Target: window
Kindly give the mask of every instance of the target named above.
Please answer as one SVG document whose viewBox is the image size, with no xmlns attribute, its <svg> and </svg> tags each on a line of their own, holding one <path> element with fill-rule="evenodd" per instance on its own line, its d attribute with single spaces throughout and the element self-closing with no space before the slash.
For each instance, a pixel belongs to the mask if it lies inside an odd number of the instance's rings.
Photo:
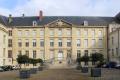
<svg viewBox="0 0 120 80">
<path fill-rule="evenodd" d="M 29 56 L 29 51 L 27 49 L 25 52 L 26 56 L 30 57 Z"/>
<path fill-rule="evenodd" d="M 40 32 L 40 36 L 44 36 L 44 29 L 41 29 Z"/>
<path fill-rule="evenodd" d="M 58 42 L 58 46 L 61 47 L 62 47 L 62 39 L 59 39 Z"/>
<path fill-rule="evenodd" d="M 77 39 L 77 47 L 80 47 L 81 43 L 80 45 L 80 39 Z"/>
<path fill-rule="evenodd" d="M 22 31 L 20 29 L 18 32 L 18 36 L 22 36 Z"/>
<path fill-rule="evenodd" d="M 36 47 L 36 39 L 33 39 L 33 47 Z"/>
<path fill-rule="evenodd" d="M 112 37 L 112 45 L 114 45 L 114 37 Z"/>
<path fill-rule="evenodd" d="M 5 45 L 6 41 L 6 35 L 3 35 L 3 42 Z"/>
<path fill-rule="evenodd" d="M 8 47 L 12 47 L 12 39 L 8 39 Z"/>
<path fill-rule="evenodd" d="M 12 36 L 12 30 L 9 30 L 9 36 Z"/>
<path fill-rule="evenodd" d="M 98 32 L 98 36 L 101 37 L 102 37 L 102 30 L 99 30 Z"/>
<path fill-rule="evenodd" d="M 54 36 L 54 30 L 52 28 L 50 31 L 50 36 Z"/>
<path fill-rule="evenodd" d="M 83 51 L 85 52 L 84 56 L 88 56 L 88 50 Z M 85 65 L 88 65 L 88 62 L 85 62 Z"/>
<path fill-rule="evenodd" d="M 33 57 L 35 60 L 36 56 L 36 50 L 33 50 Z"/>
<path fill-rule="evenodd" d="M 92 39 L 92 47 L 95 47 L 95 39 Z"/>
<path fill-rule="evenodd" d="M 44 47 L 44 40 L 42 38 L 40 41 L 40 46 L 43 47 Z"/>
<path fill-rule="evenodd" d="M 112 49 L 112 55 L 114 58 L 114 49 Z"/>
<path fill-rule="evenodd" d="M 59 29 L 58 32 L 58 36 L 62 36 L 62 29 Z"/>
<path fill-rule="evenodd" d="M 84 37 L 87 37 L 88 35 L 88 30 L 84 30 Z"/>
<path fill-rule="evenodd" d="M 20 49 L 18 52 L 18 55 L 22 55 L 22 51 Z"/>
<path fill-rule="evenodd" d="M 29 47 L 29 40 L 27 38 L 25 43 L 26 47 Z"/>
<path fill-rule="evenodd" d="M 33 26 L 37 26 L 37 22 L 35 21 L 33 21 Z"/>
<path fill-rule="evenodd" d="M 20 38 L 18 41 L 18 47 L 22 47 L 22 40 Z"/>
<path fill-rule="evenodd" d="M 12 50 L 8 50 L 8 58 L 12 58 Z"/>
<path fill-rule="evenodd" d="M 67 39 L 67 47 L 71 47 L 71 39 Z"/>
<path fill-rule="evenodd" d="M 54 45 L 54 40 L 52 39 L 50 39 L 50 47 L 53 47 Z"/>
<path fill-rule="evenodd" d="M 77 50 L 77 58 L 80 58 L 81 56 L 81 51 L 79 50 Z"/>
<path fill-rule="evenodd" d="M 50 59 L 53 59 L 54 57 L 54 50 L 50 50 Z"/>
<path fill-rule="evenodd" d="M 67 36 L 70 36 L 71 34 L 71 29 L 67 29 Z"/>
<path fill-rule="evenodd" d="M 7 48 L 3 48 L 3 57 L 5 57 L 6 49 Z"/>
<path fill-rule="evenodd" d="M 103 43 L 102 39 L 99 39 L 98 45 L 99 47 L 103 47 Z"/>
<path fill-rule="evenodd" d="M 95 38 L 95 30 L 92 30 L 92 34 L 91 32 L 93 38 L 94 36 Z"/>
<path fill-rule="evenodd" d="M 88 21 L 84 21 L 84 26 L 88 26 Z"/>
<path fill-rule="evenodd" d="M 80 30 L 78 28 L 77 32 L 77 36 L 80 36 Z"/>
<path fill-rule="evenodd" d="M 88 46 L 88 39 L 85 39 L 84 42 L 84 47 L 87 48 Z"/>
<path fill-rule="evenodd" d="M 29 36 L 29 31 L 27 29 L 25 32 L 26 37 L 27 36 Z"/>
<path fill-rule="evenodd" d="M 33 36 L 36 36 L 36 30 L 33 30 Z"/>
<path fill-rule="evenodd" d="M 40 53 L 40 58 L 43 59 L 44 59 L 44 50 L 41 50 Z"/>
</svg>

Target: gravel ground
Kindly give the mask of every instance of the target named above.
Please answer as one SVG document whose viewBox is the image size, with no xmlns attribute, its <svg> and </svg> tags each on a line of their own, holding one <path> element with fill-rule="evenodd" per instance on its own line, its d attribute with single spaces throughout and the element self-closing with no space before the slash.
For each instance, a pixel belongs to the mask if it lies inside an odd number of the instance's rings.
<svg viewBox="0 0 120 80">
<path fill-rule="evenodd" d="M 90 72 L 88 73 L 81 73 L 81 72 L 80 70 L 70 69 L 48 69 L 50 70 L 45 70 L 41 71 L 36 74 L 32 74 L 31 77 L 32 78 L 26 79 L 24 80 L 120 80 L 120 70 L 112 69 L 102 69 L 102 76 L 101 78 L 97 78 L 95 79 L 91 77 L 90 76 Z M 0 80 L 22 80 L 20 79 L 19 78 L 19 71 L 9 71 L 7 72 L 0 72 Z"/>
</svg>

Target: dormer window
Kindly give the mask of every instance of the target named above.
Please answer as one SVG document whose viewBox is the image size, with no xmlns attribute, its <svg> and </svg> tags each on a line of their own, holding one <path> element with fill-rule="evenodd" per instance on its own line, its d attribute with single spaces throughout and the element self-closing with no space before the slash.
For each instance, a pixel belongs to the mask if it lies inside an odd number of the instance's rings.
<svg viewBox="0 0 120 80">
<path fill-rule="evenodd" d="M 88 21 L 84 21 L 83 25 L 86 26 L 88 26 Z"/>
<path fill-rule="evenodd" d="M 37 22 L 35 21 L 33 21 L 33 26 L 37 26 Z"/>
</svg>

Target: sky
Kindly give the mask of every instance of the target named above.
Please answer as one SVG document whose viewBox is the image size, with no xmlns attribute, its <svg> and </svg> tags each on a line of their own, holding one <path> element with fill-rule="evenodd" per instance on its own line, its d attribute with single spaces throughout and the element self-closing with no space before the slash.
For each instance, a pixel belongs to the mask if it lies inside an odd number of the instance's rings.
<svg viewBox="0 0 120 80">
<path fill-rule="evenodd" d="M 43 11 L 43 15 L 46 16 L 115 16 L 119 11 L 120 13 L 120 0 L 0 0 L 0 15 L 9 16 L 7 15 L 12 14 L 12 16 L 22 16 L 23 12 L 25 15 L 26 16 L 37 16 L 39 15 L 39 11 L 41 10 Z"/>
</svg>

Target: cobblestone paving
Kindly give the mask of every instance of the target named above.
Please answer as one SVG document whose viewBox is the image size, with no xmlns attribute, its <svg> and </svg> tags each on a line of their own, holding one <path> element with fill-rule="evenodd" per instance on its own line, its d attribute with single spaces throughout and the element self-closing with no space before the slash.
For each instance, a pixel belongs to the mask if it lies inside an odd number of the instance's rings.
<svg viewBox="0 0 120 80">
<path fill-rule="evenodd" d="M 41 71 L 36 74 L 32 74 L 31 78 L 27 79 L 24 80 L 120 80 L 120 70 L 112 69 L 102 69 L 102 76 L 101 78 L 97 78 L 95 79 L 91 77 L 90 76 L 90 70 L 89 73 L 81 73 L 81 72 L 80 70 L 70 69 L 48 69 L 50 70 L 45 70 Z M 19 77 L 19 71 L 10 71 L 6 72 L 0 72 L 0 80 L 20 80 Z"/>
</svg>

